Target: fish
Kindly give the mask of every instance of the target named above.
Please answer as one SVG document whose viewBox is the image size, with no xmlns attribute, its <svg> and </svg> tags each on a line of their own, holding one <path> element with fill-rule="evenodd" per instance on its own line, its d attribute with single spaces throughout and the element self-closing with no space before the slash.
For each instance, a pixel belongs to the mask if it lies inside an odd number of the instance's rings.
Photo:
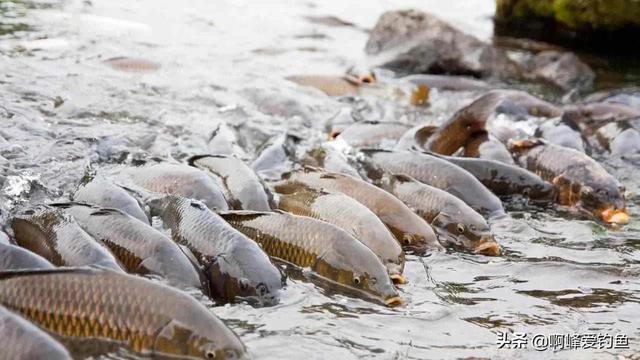
<svg viewBox="0 0 640 360">
<path fill-rule="evenodd" d="M 422 124 L 414 127 L 406 131 L 398 140 L 393 148 L 395 150 L 413 150 L 424 149 L 424 145 L 428 139 L 438 128 L 437 126 L 430 124 Z"/>
<path fill-rule="evenodd" d="M 581 129 L 583 135 L 587 136 L 591 135 L 601 126 L 611 122 L 635 120 L 640 119 L 640 109 L 639 109 L 620 103 L 597 102 L 593 103 L 565 106 L 562 118 L 564 122 L 571 123 L 576 127 Z"/>
<path fill-rule="evenodd" d="M 260 153 L 251 164 L 250 167 L 264 178 L 271 180 L 279 178 L 281 174 L 291 168 L 292 161 L 296 156 L 296 148 L 302 139 L 296 135 L 288 133 L 283 133 L 267 141 L 256 153 Z"/>
<path fill-rule="evenodd" d="M 314 190 L 299 182 L 284 181 L 273 185 L 275 192 L 279 194 L 278 205 L 279 209 L 293 214 L 315 218 L 335 225 L 347 231 L 372 250 L 381 260 L 387 269 L 390 276 L 393 281 L 401 284 L 407 282 L 402 273 L 404 268 L 405 254 L 393 235 L 380 219 L 365 206 L 348 196 L 341 193 L 332 193 L 325 191 Z"/>
<path fill-rule="evenodd" d="M 11 244 L 0 243 L 0 271 L 31 269 L 43 269 L 54 268 L 54 266 L 48 261 L 42 257 L 18 246 Z"/>
<path fill-rule="evenodd" d="M 560 120 L 558 121 L 551 120 L 543 123 L 538 126 L 534 134 L 534 136 L 544 139 L 550 143 L 574 149 L 584 153 L 588 153 L 587 141 L 582 136 L 579 128 L 573 123 Z"/>
<path fill-rule="evenodd" d="M 262 182 L 252 169 L 243 162 L 235 157 L 223 155 L 198 155 L 188 159 L 188 164 L 208 173 L 218 182 L 225 191 L 225 198 L 232 209 L 240 210 L 271 211 L 270 199 Z"/>
<path fill-rule="evenodd" d="M 11 224 L 17 245 L 27 249 L 41 256 L 56 266 L 83 266 L 88 265 L 104 267 L 119 271 L 123 271 L 114 256 L 104 247 L 97 242 L 83 230 L 73 218 L 58 209 L 42 206 L 16 216 L 11 220 Z"/>
<path fill-rule="evenodd" d="M 356 148 L 365 147 L 369 148 L 373 147 L 376 148 L 393 147 L 397 141 L 410 127 L 406 124 L 387 122 L 367 121 L 352 124 L 337 134 L 331 134 L 337 139 L 342 140 L 351 146 Z"/>
<path fill-rule="evenodd" d="M 344 292 L 382 303 L 389 306 L 397 306 L 403 302 L 393 285 L 383 264 L 371 250 L 343 229 L 323 221 L 312 218 L 290 214 L 281 211 L 269 212 L 235 211 L 219 213 L 222 217 L 234 227 L 258 243 L 272 257 L 280 261 L 302 268 L 309 268 L 313 273 L 313 278 L 320 278 L 322 285 L 328 284 L 330 288 L 336 288 Z"/>
<path fill-rule="evenodd" d="M 135 168 L 124 171 L 124 175 L 127 175 L 136 185 L 154 193 L 174 195 L 182 196 L 202 201 L 208 207 L 213 210 L 229 210 L 222 188 L 206 173 L 193 167 L 187 165 L 169 164 L 158 164 L 156 165 Z"/>
<path fill-rule="evenodd" d="M 490 160 L 498 161 L 506 164 L 515 165 L 515 163 L 511 155 L 508 151 L 506 146 L 501 142 L 488 133 L 478 133 L 470 138 L 469 142 L 465 146 L 462 155 L 465 157 L 469 157 Z"/>
<path fill-rule="evenodd" d="M 103 61 L 108 65 L 114 69 L 127 72 L 152 72 L 156 71 L 160 68 L 160 64 L 146 59 L 138 58 L 124 57 L 114 57 Z"/>
<path fill-rule="evenodd" d="M 375 168 L 394 174 L 404 174 L 424 183 L 448 192 L 459 198 L 481 214 L 490 217 L 504 216 L 505 212 L 500 199 L 489 190 L 477 179 L 470 173 L 456 165 L 432 155 L 414 151 L 392 151 L 364 149 L 360 151 L 364 155 L 365 171 Z M 379 175 L 368 174 L 374 178 Z"/>
<path fill-rule="evenodd" d="M 328 142 L 322 144 L 307 151 L 300 161 L 301 165 L 306 166 L 322 168 L 327 171 L 344 174 L 357 178 L 360 178 L 358 171 L 353 167 L 343 152 L 335 146 L 334 142 Z"/>
<path fill-rule="evenodd" d="M 446 156 L 440 155 L 440 157 L 466 170 L 472 174 L 496 195 L 508 197 L 509 196 L 520 195 L 532 200 L 543 201 L 554 201 L 556 195 L 554 186 L 537 175 L 527 170 L 517 166 L 491 160 Z"/>
<path fill-rule="evenodd" d="M 602 126 L 596 130 L 594 137 L 597 142 L 600 146 L 611 154 L 617 156 L 629 156 L 640 152 L 640 131 L 636 129 L 628 122 L 620 121 L 615 121 Z"/>
<path fill-rule="evenodd" d="M 444 191 L 420 182 L 406 175 L 401 174 L 387 176 L 379 186 L 391 193 L 403 202 L 427 222 L 432 225 L 438 236 L 439 240 L 443 246 L 471 251 L 475 253 L 491 256 L 500 256 L 501 249 L 491 232 L 486 220 L 478 213 L 458 198 Z"/>
<path fill-rule="evenodd" d="M 145 223 L 149 223 L 149 219 L 146 213 L 142 208 L 138 200 L 121 187 L 104 177 L 87 174 L 81 179 L 80 183 L 72 196 L 72 200 L 77 202 L 91 204 L 107 208 L 113 208 L 118 209 L 132 216 Z"/>
<path fill-rule="evenodd" d="M 489 84 L 485 82 L 462 76 L 444 75 L 422 74 L 415 74 L 403 77 L 399 80 L 411 82 L 416 85 L 425 85 L 432 89 L 437 89 L 445 91 L 465 91 L 486 90 L 490 88 Z"/>
<path fill-rule="evenodd" d="M 609 146 L 609 150 L 611 155 L 623 157 L 640 153 L 640 131 L 631 128 L 627 128 L 627 129 L 621 132 L 610 142 Z"/>
<path fill-rule="evenodd" d="M 458 111 L 435 131 L 423 147 L 427 150 L 444 155 L 451 155 L 470 141 L 473 136 L 486 131 L 491 132 L 491 127 L 487 122 L 492 115 L 503 113 L 518 117 L 557 117 L 562 115 L 562 110 L 550 103 L 536 98 L 525 92 L 513 90 L 492 90 L 483 95 L 467 106 Z"/>
<path fill-rule="evenodd" d="M 219 302 L 231 302 L 242 300 L 261 305 L 276 305 L 279 300 L 279 293 L 285 283 L 285 278 L 264 252 L 255 242 L 236 230 L 217 214 L 208 209 L 201 201 L 176 196 L 167 196 L 150 200 L 149 204 L 152 210 L 152 214 L 160 216 L 166 228 L 170 229 L 172 237 L 175 242 L 188 248 L 202 266 L 210 285 L 210 295 Z"/>
<path fill-rule="evenodd" d="M 334 76 L 312 75 L 301 75 L 299 76 L 288 76 L 286 79 L 302 86 L 312 87 L 315 88 L 329 96 L 338 96 L 355 95 L 360 91 L 360 87 L 364 85 L 348 76 Z"/>
<path fill-rule="evenodd" d="M 523 139 L 510 142 L 509 146 L 511 151 L 517 156 L 518 163 L 556 186 L 558 192 L 557 203 L 584 212 L 607 223 L 624 224 L 628 223 L 629 217 L 625 204 L 624 187 L 596 161 L 587 155 L 576 150 L 548 143 L 539 139 Z"/>
<path fill-rule="evenodd" d="M 45 359 L 51 360 L 72 360 L 71 356 L 65 347 L 48 334 L 36 326 L 15 313 L 0 305 L 0 349 L 2 349 L 2 357 L 6 359 L 19 360 Z"/>
<path fill-rule="evenodd" d="M 246 357 L 246 349 L 238 337 L 208 309 L 186 293 L 146 279 L 110 270 L 84 267 L 0 273 L 0 304 L 18 313 L 55 336 L 72 351 L 75 357 L 86 358 L 86 354 L 73 352 L 75 348 L 96 355 L 109 353 L 122 347 L 141 355 L 153 357 L 168 357 L 186 359 L 241 359 Z"/>
<path fill-rule="evenodd" d="M 389 193 L 363 180 L 346 175 L 328 172 L 307 167 L 303 170 L 289 173 L 284 176 L 287 180 L 301 183 L 317 190 L 325 190 L 342 193 L 354 199 L 365 206 L 379 218 L 391 231 L 398 242 L 405 250 L 409 250 L 418 254 L 423 254 L 428 251 L 440 250 L 442 249 L 432 228 L 400 201 Z"/>
<path fill-rule="evenodd" d="M 177 244 L 160 232 L 149 225 L 117 209 L 94 207 L 89 205 L 76 203 L 54 203 L 49 206 L 61 209 L 73 217 L 87 233 L 110 250 L 119 261 L 127 272 L 144 275 L 156 275 L 166 279 L 170 285 L 184 289 L 202 289 L 209 290 L 201 283 L 204 276 L 190 261 Z"/>
<path fill-rule="evenodd" d="M 502 99 L 502 93 L 498 92 L 490 92 L 458 111 L 451 117 L 437 128 L 429 137 L 427 141 L 423 144 L 423 148 L 436 153 L 447 155 L 451 155 L 466 144 L 474 134 L 485 132 L 486 123 L 488 118 L 494 113 L 496 107 Z"/>
</svg>

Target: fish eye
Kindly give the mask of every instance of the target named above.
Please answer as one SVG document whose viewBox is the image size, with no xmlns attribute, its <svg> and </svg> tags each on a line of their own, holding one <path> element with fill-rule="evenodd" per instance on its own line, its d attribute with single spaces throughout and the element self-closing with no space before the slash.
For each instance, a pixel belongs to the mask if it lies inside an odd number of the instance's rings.
<svg viewBox="0 0 640 360">
<path fill-rule="evenodd" d="M 403 240 L 403 243 L 406 245 L 410 245 L 411 243 L 411 239 L 407 237 L 406 236 Z"/>
<path fill-rule="evenodd" d="M 462 234 L 463 233 L 465 232 L 465 226 L 462 224 L 457 224 L 457 229 L 458 233 Z"/>
<path fill-rule="evenodd" d="M 216 355 L 214 351 L 212 350 L 207 350 L 205 353 L 205 358 L 208 359 L 215 359 Z"/>
<path fill-rule="evenodd" d="M 373 285 L 375 285 L 377 282 L 377 278 L 374 277 L 370 279 L 370 283 Z"/>
<path fill-rule="evenodd" d="M 597 191 L 599 195 L 604 196 L 608 196 L 608 191 L 605 189 L 600 189 Z"/>
<path fill-rule="evenodd" d="M 358 277 L 354 277 L 353 282 L 355 285 L 359 285 L 361 282 L 360 278 Z"/>
</svg>

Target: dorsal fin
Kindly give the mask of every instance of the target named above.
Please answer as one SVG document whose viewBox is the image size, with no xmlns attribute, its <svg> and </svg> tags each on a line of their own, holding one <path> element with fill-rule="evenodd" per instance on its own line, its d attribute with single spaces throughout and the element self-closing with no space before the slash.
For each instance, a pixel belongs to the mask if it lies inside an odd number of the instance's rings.
<svg viewBox="0 0 640 360">
<path fill-rule="evenodd" d="M 394 174 L 392 175 L 391 175 L 394 179 L 400 182 L 411 182 L 415 181 L 413 178 L 407 175 L 403 174 Z"/>
<path fill-rule="evenodd" d="M 196 161 L 207 158 L 229 158 L 229 156 L 228 155 L 218 154 L 206 154 L 202 155 L 195 155 L 188 158 L 187 161 L 188 165 L 195 167 L 199 167 L 195 164 Z"/>
<path fill-rule="evenodd" d="M 85 266 L 81 267 L 64 267 L 49 269 L 38 269 L 20 270 L 0 271 L 0 281 L 18 277 L 35 276 L 39 275 L 60 274 L 89 274 L 110 271 L 109 269 L 97 266 Z"/>
</svg>

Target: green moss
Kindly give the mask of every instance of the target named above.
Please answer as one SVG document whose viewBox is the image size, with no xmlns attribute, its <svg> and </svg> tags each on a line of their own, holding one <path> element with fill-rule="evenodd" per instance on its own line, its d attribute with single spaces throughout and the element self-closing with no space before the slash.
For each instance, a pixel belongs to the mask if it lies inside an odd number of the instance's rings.
<svg viewBox="0 0 640 360">
<path fill-rule="evenodd" d="M 524 19 L 534 17 L 552 19 L 572 29 L 580 29 L 585 28 L 611 30 L 631 26 L 640 27 L 640 1 L 634 0 L 497 0 L 496 16 L 500 18 L 507 19 Z"/>
</svg>

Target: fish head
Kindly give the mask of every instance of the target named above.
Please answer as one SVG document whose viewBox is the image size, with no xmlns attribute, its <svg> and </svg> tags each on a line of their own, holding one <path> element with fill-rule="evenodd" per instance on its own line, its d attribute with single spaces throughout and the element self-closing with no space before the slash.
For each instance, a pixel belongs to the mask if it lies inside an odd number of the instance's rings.
<svg viewBox="0 0 640 360">
<path fill-rule="evenodd" d="M 361 243 L 355 241 L 346 244 L 348 251 L 337 252 L 332 250 L 326 252 L 316 262 L 313 267 L 314 272 L 325 279 L 336 284 L 346 292 L 390 306 L 396 306 L 403 303 L 388 273 L 387 269 L 376 255 L 371 250 Z"/>
<path fill-rule="evenodd" d="M 587 186 L 580 187 L 580 202 L 577 206 L 585 210 L 606 223 L 625 224 L 629 223 L 629 216 L 625 206 L 624 187 L 618 183 L 613 181 L 606 182 L 597 182 L 597 187 Z"/>
<path fill-rule="evenodd" d="M 409 233 L 397 232 L 391 229 L 396 238 L 400 243 L 402 247 L 406 252 L 418 255 L 423 255 L 428 252 L 433 251 L 442 251 L 443 249 L 441 245 L 437 242 L 437 237 L 433 232 L 415 233 Z"/>
<path fill-rule="evenodd" d="M 526 187 L 523 191 L 523 195 L 533 200 L 551 200 L 555 199 L 556 195 L 556 190 L 555 186 L 548 182 L 539 183 L 531 186 Z"/>
<path fill-rule="evenodd" d="M 191 326 L 187 326 L 177 320 L 173 319 L 161 329 L 156 338 L 154 344 L 154 356 L 165 356 L 178 357 L 184 359 L 213 359 L 217 360 L 222 359 L 230 360 L 243 359 L 247 357 L 246 350 L 244 346 L 234 333 L 223 327 L 201 326 L 206 324 L 198 319 L 194 319 Z"/>
<path fill-rule="evenodd" d="M 252 251 L 249 248 L 244 251 L 235 251 L 230 255 L 238 255 L 238 257 L 221 255 L 210 261 L 205 273 L 211 287 L 211 293 L 214 298 L 230 302 L 240 300 L 245 301 L 255 306 L 273 306 L 279 302 L 280 292 L 285 285 L 286 279 L 276 266 L 271 263 L 264 253 L 240 255 L 244 252 Z M 246 258 L 257 257 L 256 261 L 246 262 Z"/>
<path fill-rule="evenodd" d="M 437 231 L 440 241 L 445 247 L 449 247 L 461 249 L 485 255 L 496 256 L 500 255 L 500 247 L 491 233 L 489 227 L 482 217 L 478 215 L 476 220 L 473 216 L 468 217 L 456 216 L 452 216 L 441 212 L 434 220 L 434 227 Z"/>
</svg>

